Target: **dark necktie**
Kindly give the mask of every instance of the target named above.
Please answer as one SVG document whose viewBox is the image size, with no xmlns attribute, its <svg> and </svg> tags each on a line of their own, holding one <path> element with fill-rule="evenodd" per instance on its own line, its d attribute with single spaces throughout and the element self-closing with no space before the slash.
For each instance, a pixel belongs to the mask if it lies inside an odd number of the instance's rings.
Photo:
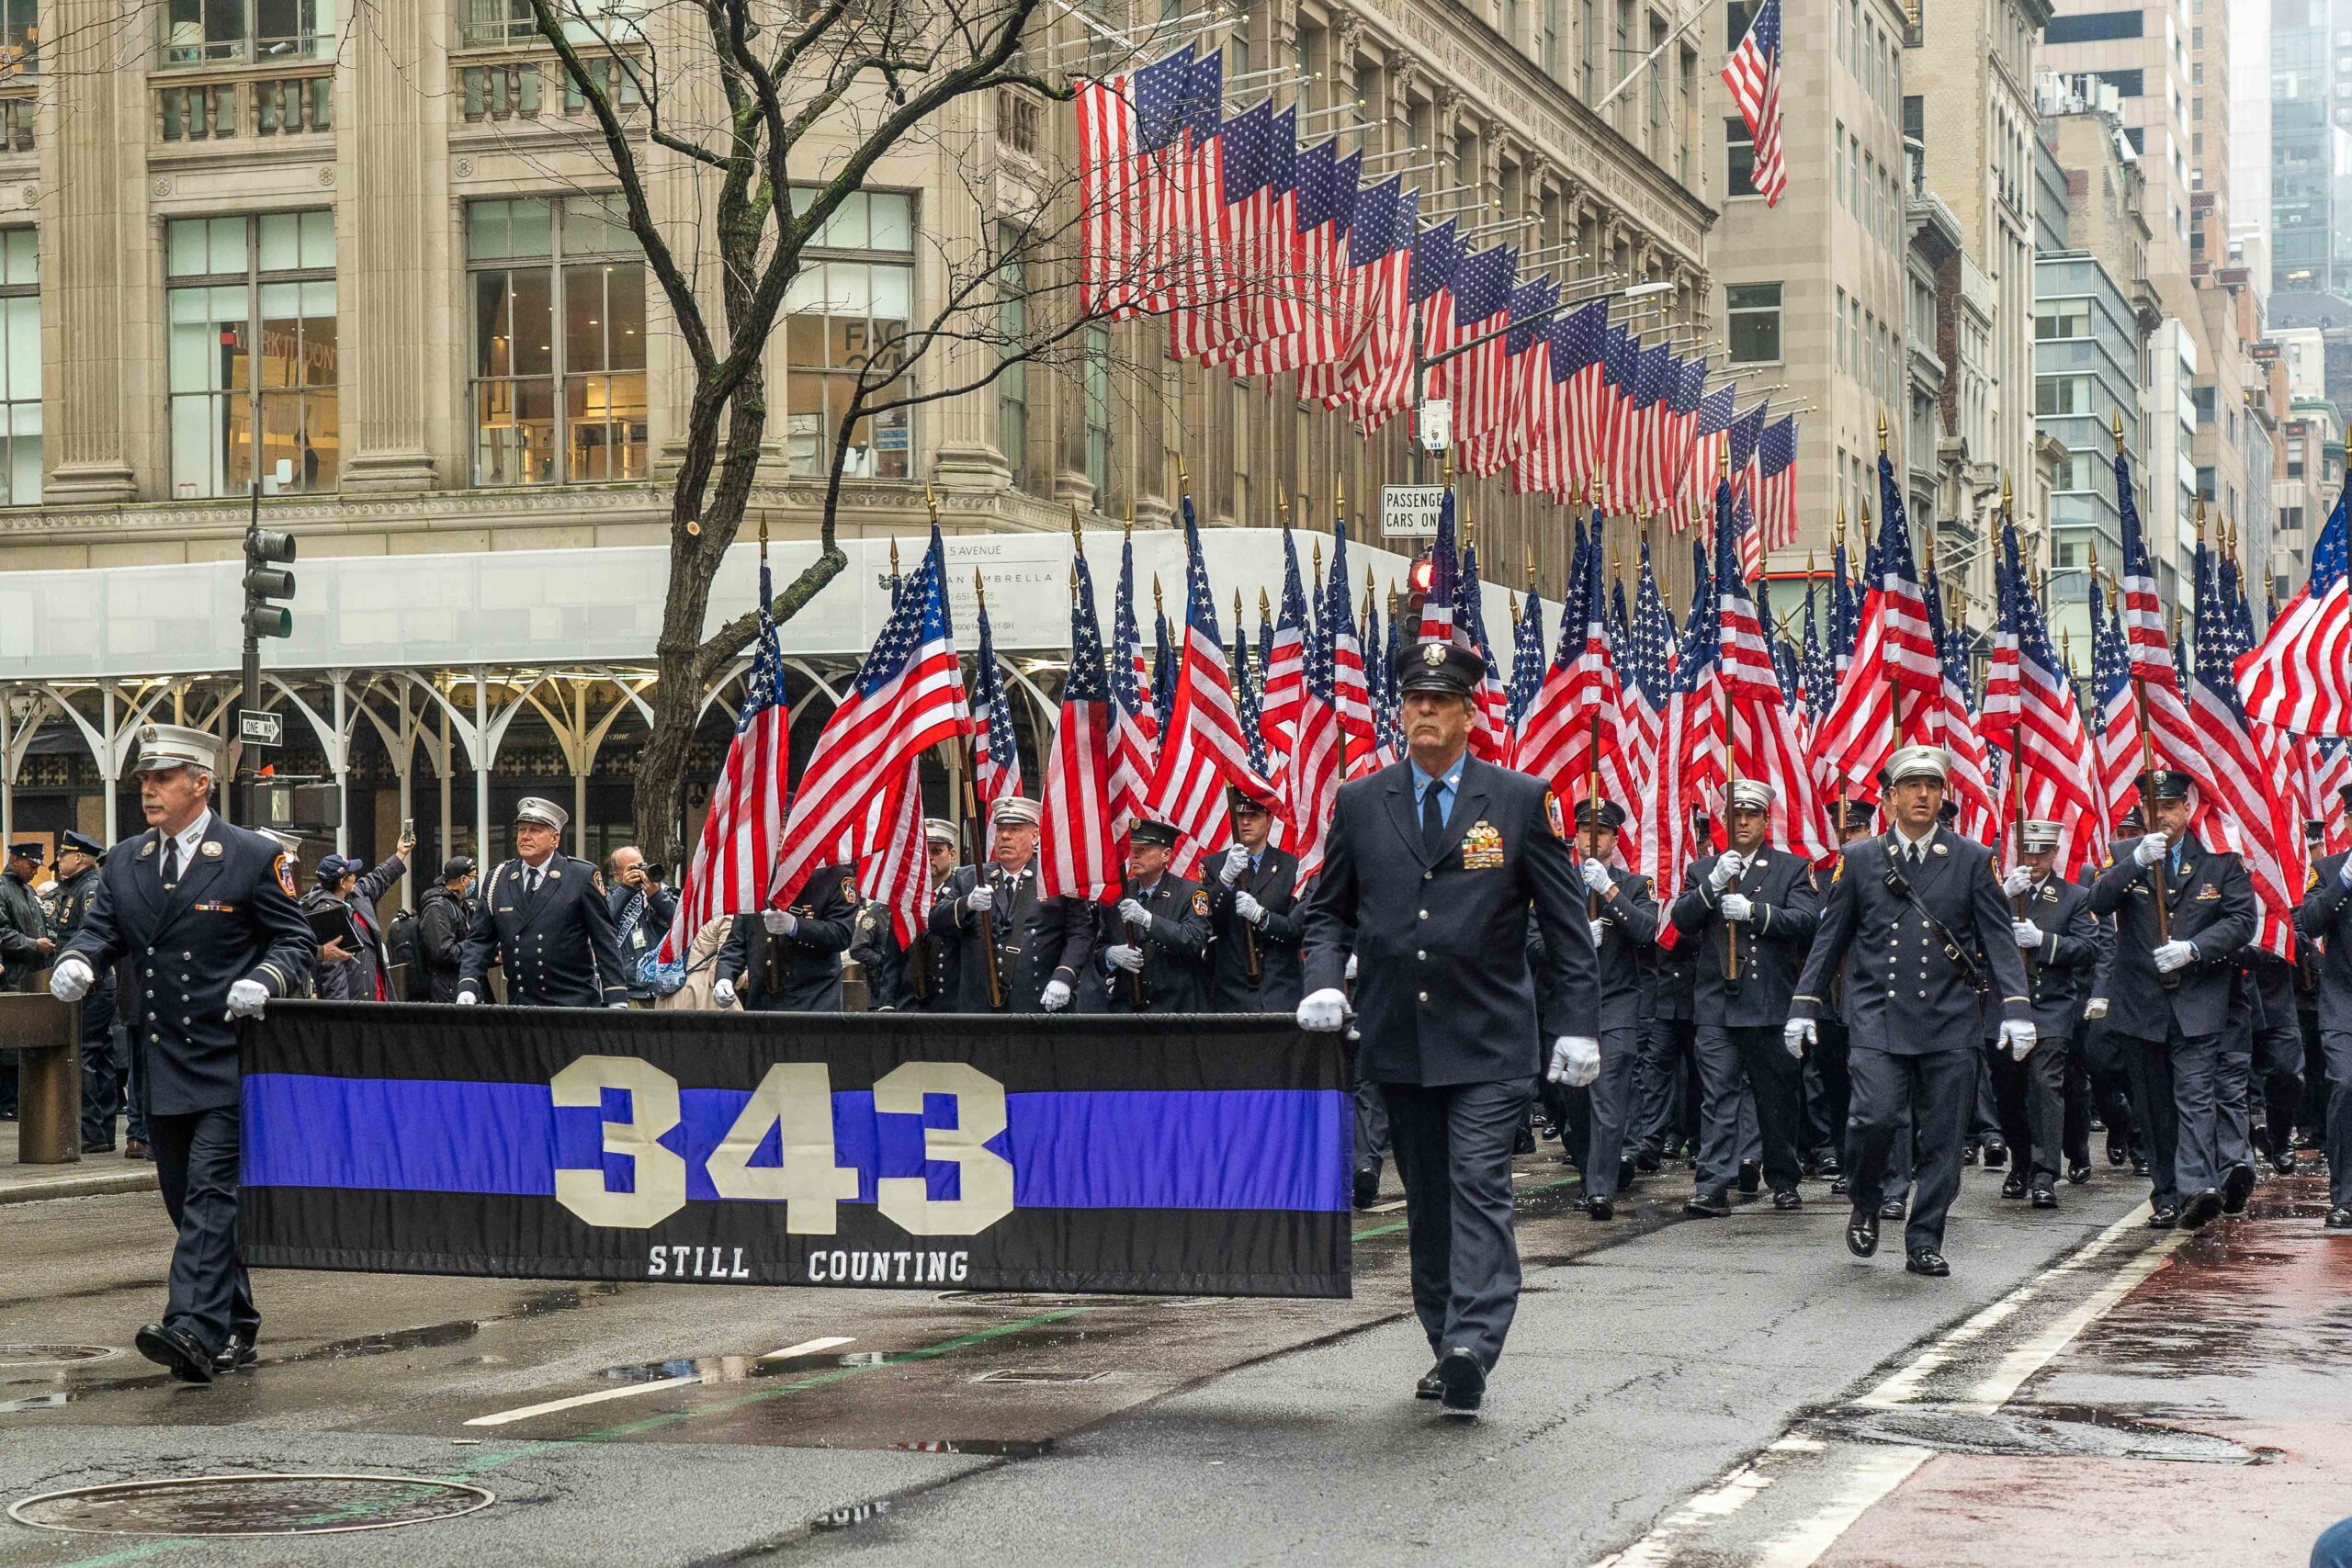
<svg viewBox="0 0 2352 1568">
<path fill-rule="evenodd" d="M 526 886 L 524 904 L 526 909 L 535 906 L 539 890 L 542 873 L 537 868 L 528 868 L 525 874 Z"/>
<path fill-rule="evenodd" d="M 1445 821 L 1440 800 L 1442 782 L 1432 781 L 1424 793 L 1421 818 L 1421 832 L 1426 854 L 1433 860 L 1441 854 L 1444 838 Z"/>
<path fill-rule="evenodd" d="M 163 886 L 167 891 L 175 886 L 178 878 L 180 864 L 177 839 L 165 840 L 165 848 L 161 865 L 161 880 Z"/>
</svg>

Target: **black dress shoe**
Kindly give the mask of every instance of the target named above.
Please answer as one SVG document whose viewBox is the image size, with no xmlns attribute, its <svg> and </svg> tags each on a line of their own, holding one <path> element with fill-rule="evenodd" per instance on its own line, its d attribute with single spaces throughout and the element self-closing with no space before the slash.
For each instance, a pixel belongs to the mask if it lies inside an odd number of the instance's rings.
<svg viewBox="0 0 2352 1568">
<path fill-rule="evenodd" d="M 1964 1166 L 1974 1166 L 1979 1163 L 1981 1152 L 1979 1145 L 1974 1143 L 1968 1143 L 1963 1149 L 1962 1162 Z"/>
<path fill-rule="evenodd" d="M 1908 1250 L 1905 1266 L 1906 1271 L 1927 1277 L 1942 1278 L 1950 1274 L 1949 1265 L 1939 1253 L 1931 1248 L 1919 1247 Z"/>
<path fill-rule="evenodd" d="M 2080 1185 L 2087 1183 L 2092 1177 L 2092 1168 L 2087 1165 L 2070 1165 L 2066 1171 L 2066 1179 L 2070 1184 Z"/>
<path fill-rule="evenodd" d="M 1660 1152 L 1645 1146 L 1634 1157 L 1635 1168 L 1644 1173 L 1656 1172 L 1661 1168 L 1662 1161 Z"/>
<path fill-rule="evenodd" d="M 1987 1138 L 1983 1146 L 1982 1162 L 1984 1168 L 1990 1169 L 2003 1168 L 2007 1163 L 2007 1149 L 2006 1144 L 1998 1138 Z"/>
<path fill-rule="evenodd" d="M 1360 1210 L 1368 1208 L 1377 1201 L 1380 1182 L 1380 1170 L 1359 1170 L 1354 1173 L 1352 1196 L 1354 1207 Z"/>
<path fill-rule="evenodd" d="M 1845 1196 L 1850 1193 L 1850 1178 L 1841 1173 L 1831 1183 L 1831 1191 L 1833 1195 Z"/>
<path fill-rule="evenodd" d="M 1726 1192 L 1720 1189 L 1696 1190 L 1684 1206 L 1683 1212 L 1687 1216 L 1705 1218 L 1727 1217 L 1733 1210 Z"/>
<path fill-rule="evenodd" d="M 2037 1210 L 2055 1210 L 2058 1206 L 2058 1201 L 2052 1188 L 2045 1184 L 2036 1184 L 2031 1190 L 2031 1207 Z"/>
<path fill-rule="evenodd" d="M 254 1366 L 257 1359 L 256 1347 L 240 1335 L 233 1332 L 223 1349 L 212 1358 L 212 1368 L 216 1376 L 225 1376 Z"/>
<path fill-rule="evenodd" d="M 1900 1199 L 1888 1199 L 1882 1202 L 1879 1212 L 1881 1217 L 1887 1219 L 1902 1219 L 1906 1216 L 1907 1209 L 1905 1201 Z"/>
<path fill-rule="evenodd" d="M 2173 1229 L 2178 1224 L 2181 1211 L 2174 1205 L 2157 1205 L 2153 1208 L 2147 1224 L 2149 1228 L 2163 1230 Z"/>
<path fill-rule="evenodd" d="M 1433 1365 L 1430 1371 L 1418 1380 L 1415 1390 L 1415 1398 L 1422 1400 L 1438 1400 L 1442 1396 L 1444 1384 L 1441 1372 L 1442 1362 Z"/>
<path fill-rule="evenodd" d="M 85 1155 L 110 1154 L 114 1152 L 116 1146 L 110 1140 L 102 1142 L 83 1142 L 80 1146 L 80 1152 Z"/>
<path fill-rule="evenodd" d="M 1826 1179 L 1836 1179 L 1842 1175 L 1842 1165 L 1837 1154 L 1825 1152 L 1818 1158 L 1816 1171 L 1819 1176 Z"/>
<path fill-rule="evenodd" d="M 2222 1194 L 2214 1189 L 2205 1189 L 2192 1195 L 2185 1201 L 2180 1211 L 2179 1223 L 2182 1228 L 2191 1231 L 2199 1229 L 2222 1213 L 2223 1206 Z"/>
<path fill-rule="evenodd" d="M 177 1326 L 151 1324 L 140 1328 L 135 1339 L 136 1348 L 146 1359 L 166 1368 L 177 1381 L 201 1385 L 212 1383 L 214 1377 L 213 1358 L 191 1332 Z"/>
<path fill-rule="evenodd" d="M 1637 1179 L 1639 1174 L 1634 1162 L 1630 1158 L 1621 1160 L 1619 1168 L 1619 1190 L 1630 1190 Z"/>
<path fill-rule="evenodd" d="M 2132 1173 L 2135 1177 L 2144 1178 L 2149 1175 L 2149 1165 L 2144 1156 L 2134 1154 L 2130 1161 Z"/>
<path fill-rule="evenodd" d="M 2250 1164 L 2233 1165 L 2225 1179 L 2222 1190 L 2222 1211 L 2224 1214 L 2236 1215 L 2244 1213 L 2256 1182 L 2256 1171 Z"/>
<path fill-rule="evenodd" d="M 1867 1258 L 1875 1254 L 1879 1242 L 1879 1215 L 1857 1207 L 1850 1213 L 1846 1234 L 1847 1246 L 1856 1257 Z"/>
<path fill-rule="evenodd" d="M 1603 1198 L 1592 1198 L 1585 1201 L 1584 1207 L 1589 1217 L 1596 1221 L 1612 1221 L 1615 1213 L 1613 1201 Z"/>
<path fill-rule="evenodd" d="M 1744 1196 L 1755 1196 L 1760 1191 L 1762 1176 L 1760 1165 L 1753 1161 L 1743 1161 L 1739 1168 L 1736 1184 L 1738 1191 Z"/>
<path fill-rule="evenodd" d="M 1772 1207 L 1779 1212 L 1793 1212 L 1802 1208 L 1803 1202 L 1801 1194 L 1795 1189 L 1775 1191 L 1772 1196 Z"/>
<path fill-rule="evenodd" d="M 2001 1197 L 2006 1200 L 2021 1200 L 2028 1195 L 2029 1184 L 2024 1173 L 2012 1171 L 2003 1181 L 2000 1190 Z"/>
<path fill-rule="evenodd" d="M 1514 1156 L 1532 1154 L 1536 1149 L 1536 1143 L 1532 1133 L 1527 1125 L 1522 1123 L 1515 1135 L 1512 1152 Z"/>
<path fill-rule="evenodd" d="M 1462 1420 L 1476 1419 L 1486 1384 L 1485 1368 L 1474 1352 L 1458 1347 L 1445 1352 L 1434 1371 L 1441 1384 L 1442 1413 L 1448 1417 Z"/>
<path fill-rule="evenodd" d="M 2120 1134 L 2110 1131 L 2105 1145 L 2107 1162 L 2111 1167 L 2120 1167 L 2126 1163 L 2128 1154 L 2120 1140 Z"/>
<path fill-rule="evenodd" d="M 2352 1231 L 2352 1208 L 2338 1207 L 2331 1210 L 2324 1222 L 2324 1228 L 2332 1231 Z"/>
<path fill-rule="evenodd" d="M 2290 1176 L 2295 1173 L 2298 1166 L 2298 1157 L 2294 1150 L 2290 1147 L 2281 1149 L 2273 1156 L 2272 1162 L 2275 1171 L 2281 1176 Z"/>
</svg>

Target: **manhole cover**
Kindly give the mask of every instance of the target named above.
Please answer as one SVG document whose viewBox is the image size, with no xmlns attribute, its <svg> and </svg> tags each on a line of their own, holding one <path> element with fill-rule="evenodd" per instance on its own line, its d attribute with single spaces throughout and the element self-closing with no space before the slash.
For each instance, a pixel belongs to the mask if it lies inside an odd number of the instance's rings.
<svg viewBox="0 0 2352 1568">
<path fill-rule="evenodd" d="M 58 1366 L 96 1361 L 120 1354 L 116 1348 L 93 1345 L 30 1343 L 0 1343 L 0 1369 Z"/>
<path fill-rule="evenodd" d="M 1043 1369 L 1000 1369 L 984 1373 L 973 1380 L 977 1382 L 1003 1384 L 1043 1385 L 1073 1385 L 1105 1381 L 1115 1375 L 1106 1371 L 1087 1372 L 1075 1371 Z"/>
<path fill-rule="evenodd" d="M 2260 1456 L 2231 1441 L 2204 1434 L 2117 1419 L 2052 1419 L 2011 1413 L 1983 1414 L 1931 1404 L 1896 1408 L 1849 1408 L 1827 1414 L 1819 1423 L 1845 1438 L 1926 1447 L 1945 1451 L 2007 1456 L 2104 1458 L 2234 1464 L 2258 1463 Z"/>
<path fill-rule="evenodd" d="M 334 1533 L 394 1528 L 467 1515 L 491 1505 L 494 1495 L 478 1486 L 399 1476 L 326 1474 L 258 1474 L 182 1477 L 99 1485 L 45 1494 L 23 1499 L 8 1508 L 8 1517 L 24 1525 L 50 1529 L 127 1535 L 256 1537 Z"/>
</svg>

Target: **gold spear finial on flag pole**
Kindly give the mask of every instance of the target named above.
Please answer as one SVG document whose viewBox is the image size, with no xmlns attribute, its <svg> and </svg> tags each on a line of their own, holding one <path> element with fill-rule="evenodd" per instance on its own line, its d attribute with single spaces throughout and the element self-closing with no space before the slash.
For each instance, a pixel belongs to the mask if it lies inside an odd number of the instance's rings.
<svg viewBox="0 0 2352 1568">
<path fill-rule="evenodd" d="M 2124 434 L 2120 408 L 2112 415 L 2111 432 L 2115 453 L 2119 457 L 2122 456 L 2124 451 Z"/>
<path fill-rule="evenodd" d="M 1884 455 L 1888 448 L 1889 425 L 1884 409 L 1882 404 L 1877 414 L 1877 442 L 1879 454 Z"/>
</svg>

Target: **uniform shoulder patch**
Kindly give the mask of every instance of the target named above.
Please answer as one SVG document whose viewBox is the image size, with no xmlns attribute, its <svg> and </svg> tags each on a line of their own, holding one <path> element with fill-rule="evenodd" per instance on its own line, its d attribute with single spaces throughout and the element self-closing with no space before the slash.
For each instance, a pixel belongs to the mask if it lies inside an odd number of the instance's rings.
<svg viewBox="0 0 2352 1568">
<path fill-rule="evenodd" d="M 274 874 L 280 887 L 289 898 L 297 897 L 291 854 L 282 852 L 275 857 L 273 864 Z"/>
<path fill-rule="evenodd" d="M 858 902 L 858 895 L 854 877 L 843 876 L 841 881 L 841 892 L 844 900 L 854 905 Z"/>
<path fill-rule="evenodd" d="M 1545 795 L 1544 805 L 1546 818 L 1555 837 L 1565 840 L 1567 836 L 1563 810 L 1556 793 L 1547 789 Z"/>
<path fill-rule="evenodd" d="M 1206 917 L 1210 912 L 1211 904 L 1209 893 L 1204 889 L 1195 889 L 1192 897 L 1192 910 L 1196 916 Z"/>
</svg>

